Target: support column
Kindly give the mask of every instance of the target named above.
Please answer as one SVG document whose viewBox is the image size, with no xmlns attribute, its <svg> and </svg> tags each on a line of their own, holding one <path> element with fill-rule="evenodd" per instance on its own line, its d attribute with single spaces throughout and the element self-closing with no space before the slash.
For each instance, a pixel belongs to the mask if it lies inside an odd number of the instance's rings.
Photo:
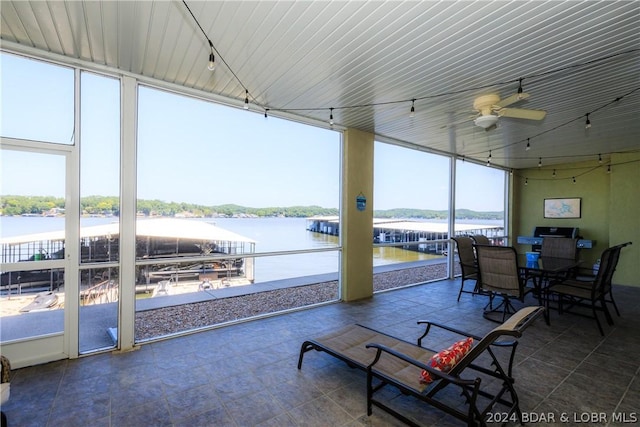
<svg viewBox="0 0 640 427">
<path fill-rule="evenodd" d="M 136 279 L 135 268 L 136 246 L 136 186 L 137 174 L 136 170 L 137 98 L 137 83 L 135 79 L 126 76 L 122 78 L 121 91 L 121 161 L 120 192 L 121 197 L 120 216 L 120 306 L 118 335 L 119 348 L 123 351 L 128 351 L 134 348 L 135 338 L 135 283 Z"/>
<path fill-rule="evenodd" d="M 341 296 L 344 301 L 351 301 L 371 297 L 373 293 L 373 177 L 374 135 L 354 129 L 347 129 L 343 135 L 342 186 L 342 202 L 340 222 L 340 233 L 343 248 L 341 260 Z M 364 200 L 364 210 L 360 209 Z"/>
</svg>

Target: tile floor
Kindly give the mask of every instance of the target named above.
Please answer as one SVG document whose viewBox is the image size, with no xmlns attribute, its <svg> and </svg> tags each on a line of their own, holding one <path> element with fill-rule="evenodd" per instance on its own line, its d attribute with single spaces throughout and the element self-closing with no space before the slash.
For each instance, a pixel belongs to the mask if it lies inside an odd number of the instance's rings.
<svg viewBox="0 0 640 427">
<path fill-rule="evenodd" d="M 358 322 L 412 341 L 422 332 L 415 321 L 421 319 L 434 320 L 482 335 L 495 326 L 481 317 L 484 298 L 466 294 L 456 303 L 459 280 L 438 282 L 382 293 L 369 300 L 353 303 L 339 303 L 239 324 L 142 346 L 139 350 L 123 354 L 102 354 L 16 370 L 12 372 L 11 399 L 2 409 L 7 414 L 10 426 L 112 426 L 354 426 L 398 426 L 403 425 L 376 407 L 371 417 L 366 416 L 365 397 L 365 373 L 347 367 L 326 354 L 313 351 L 306 354 L 301 371 L 296 368 L 299 349 L 304 339 L 315 337 L 346 324 Z M 531 421 L 542 416 L 557 425 L 622 425 L 624 420 L 640 422 L 640 288 L 617 287 L 614 292 L 622 313 L 614 327 L 605 325 L 605 337 L 600 336 L 593 320 L 567 314 L 551 313 L 551 327 L 541 319 L 529 327 L 520 341 L 514 374 L 523 412 Z M 455 419 L 404 396 L 388 391 L 388 397 L 421 424 L 438 426 L 460 424 Z M 430 347 L 446 346 L 445 337 L 442 342 L 429 343 Z"/>
</svg>

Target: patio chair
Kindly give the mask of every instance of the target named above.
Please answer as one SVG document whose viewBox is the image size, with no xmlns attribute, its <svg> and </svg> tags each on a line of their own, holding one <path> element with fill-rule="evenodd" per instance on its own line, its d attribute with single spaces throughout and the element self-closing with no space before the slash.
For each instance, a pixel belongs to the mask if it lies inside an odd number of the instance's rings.
<svg viewBox="0 0 640 427">
<path fill-rule="evenodd" d="M 523 331 L 544 311 L 544 307 L 525 307 L 499 326 L 492 330 L 483 337 L 468 333 L 443 325 L 421 320 L 417 323 L 426 325 L 425 331 L 417 341 L 417 345 L 361 325 L 351 325 L 317 339 L 304 341 L 300 351 L 297 369 L 301 369 L 304 355 L 311 350 L 324 352 L 344 361 L 347 365 L 367 372 L 367 414 L 372 415 L 372 406 L 379 407 L 406 423 L 413 426 L 418 424 L 378 397 L 385 395 L 377 393 L 389 385 L 471 425 L 486 425 L 487 414 L 499 404 L 507 409 L 500 412 L 508 418 L 522 420 L 518 397 L 513 384 L 512 367 L 518 342 L 515 338 L 521 337 Z M 466 348 L 466 354 L 457 354 L 457 363 L 449 364 L 450 370 L 439 364 L 442 358 L 451 354 L 448 349 L 437 352 L 422 345 L 430 332 L 435 330 L 447 331 L 458 340 L 464 336 L 464 343 L 474 339 L 474 345 Z M 508 352 L 508 365 L 504 367 L 497 356 L 499 347 Z"/>
<path fill-rule="evenodd" d="M 577 238 L 555 237 L 543 237 L 540 253 L 540 257 L 562 258 L 576 260 L 578 255 Z"/>
<path fill-rule="evenodd" d="M 479 289 L 477 280 L 478 278 L 478 273 L 476 257 L 473 245 L 473 241 L 470 237 L 464 236 L 452 237 L 452 240 L 456 243 L 458 258 L 461 270 L 461 284 L 457 300 L 459 302 L 462 292 L 466 293 L 477 294 Z M 475 281 L 473 290 L 467 290 L 464 285 L 466 280 L 471 280 Z"/>
<path fill-rule="evenodd" d="M 553 298 L 557 301 L 557 307 L 560 314 L 567 312 L 588 317 L 595 319 L 600 334 L 604 336 L 604 331 L 596 312 L 602 311 L 608 324 L 613 326 L 614 322 L 607 307 L 607 302 L 611 303 L 619 317 L 620 314 L 612 294 L 612 279 L 615 272 L 622 248 L 631 244 L 631 241 L 623 244 L 610 247 L 603 251 L 600 258 L 601 262 L 597 274 L 593 279 L 588 281 L 583 278 L 570 278 L 551 282 L 547 290 L 547 308 Z M 591 313 L 571 311 L 575 307 L 591 308 Z"/>
<path fill-rule="evenodd" d="M 471 237 L 475 244 L 487 245 L 491 245 L 492 243 L 487 236 L 479 234 L 477 235 L 475 235 L 471 236 Z"/>
<path fill-rule="evenodd" d="M 526 287 L 526 278 L 521 275 L 517 260 L 517 253 L 513 247 L 509 247 L 486 245 L 474 245 L 478 261 L 479 289 L 491 295 L 489 304 L 485 307 L 483 315 L 486 319 L 497 322 L 503 321 L 511 314 L 516 312 L 511 300 L 524 301 L 525 295 L 533 289 Z M 492 307 L 492 299 L 498 297 L 503 300 L 496 306 Z M 496 313 L 501 314 L 501 320 L 493 317 Z"/>
<path fill-rule="evenodd" d="M 547 237 L 543 239 L 540 251 L 540 257 L 549 258 L 556 258 L 576 260 L 578 255 L 577 242 L 578 238 L 554 237 Z M 537 285 L 534 290 L 537 292 L 547 286 L 551 280 L 556 281 L 563 278 L 574 277 L 577 275 L 577 271 L 573 269 L 569 271 L 563 272 L 561 276 L 550 277 L 535 271 L 528 271 L 525 281 L 533 280 Z M 544 295 L 539 295 L 541 301 Z"/>
</svg>

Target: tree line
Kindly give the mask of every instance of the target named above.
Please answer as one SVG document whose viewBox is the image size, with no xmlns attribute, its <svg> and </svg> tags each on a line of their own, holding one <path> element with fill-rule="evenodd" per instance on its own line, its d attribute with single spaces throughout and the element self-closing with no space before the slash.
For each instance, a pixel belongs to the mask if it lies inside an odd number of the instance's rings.
<svg viewBox="0 0 640 427">
<path fill-rule="evenodd" d="M 138 200 L 137 205 L 138 212 L 146 216 L 159 216 L 172 217 L 178 215 L 183 215 L 197 217 L 225 217 L 242 216 L 265 217 L 291 217 L 304 218 L 319 215 L 326 216 L 339 215 L 338 208 L 325 208 L 318 206 L 265 207 L 259 208 L 248 207 L 232 204 L 226 204 L 214 206 L 208 206 L 189 203 L 169 202 L 157 200 Z M 44 215 L 57 209 L 64 209 L 64 198 L 59 198 L 48 196 L 22 196 L 9 195 L 1 197 L 0 206 L 1 215 L 8 216 L 31 215 Z M 111 196 L 90 196 L 81 198 L 81 211 L 83 215 L 119 216 L 119 198 Z M 432 210 L 405 208 L 378 210 L 374 211 L 374 216 L 379 218 L 447 219 L 449 213 L 445 210 Z M 456 214 L 456 219 L 502 220 L 505 216 L 503 211 L 481 212 L 465 209 L 457 209 Z"/>
</svg>

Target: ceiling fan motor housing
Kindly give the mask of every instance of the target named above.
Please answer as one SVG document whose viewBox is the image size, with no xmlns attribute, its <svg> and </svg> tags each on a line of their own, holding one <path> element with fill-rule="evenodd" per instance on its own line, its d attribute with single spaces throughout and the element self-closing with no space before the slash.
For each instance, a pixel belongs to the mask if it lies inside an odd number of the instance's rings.
<svg viewBox="0 0 640 427">
<path fill-rule="evenodd" d="M 489 114 L 487 115 L 482 115 L 478 117 L 474 120 L 474 124 L 483 128 L 486 129 L 496 124 L 498 120 L 499 117 L 497 115 Z"/>
</svg>

